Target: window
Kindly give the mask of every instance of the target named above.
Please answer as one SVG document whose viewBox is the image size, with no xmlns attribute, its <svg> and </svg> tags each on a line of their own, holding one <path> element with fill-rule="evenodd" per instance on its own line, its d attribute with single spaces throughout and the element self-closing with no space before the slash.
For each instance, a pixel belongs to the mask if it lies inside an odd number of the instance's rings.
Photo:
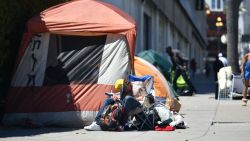
<svg viewBox="0 0 250 141">
<path fill-rule="evenodd" d="M 223 5 L 227 4 L 226 3 L 226 0 L 223 0 Z"/>
<path fill-rule="evenodd" d="M 221 9 L 221 0 L 217 0 L 217 9 Z"/>
<path fill-rule="evenodd" d="M 205 3 L 204 0 L 196 0 L 196 10 L 204 10 Z"/>
<path fill-rule="evenodd" d="M 215 0 L 212 0 L 211 3 L 212 10 L 213 9 L 215 9 Z"/>
</svg>

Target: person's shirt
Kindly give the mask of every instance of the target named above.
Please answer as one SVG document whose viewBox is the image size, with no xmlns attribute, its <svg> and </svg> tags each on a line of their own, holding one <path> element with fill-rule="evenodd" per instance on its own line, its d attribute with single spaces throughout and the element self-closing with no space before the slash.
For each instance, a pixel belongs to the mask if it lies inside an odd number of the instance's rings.
<svg viewBox="0 0 250 141">
<path fill-rule="evenodd" d="M 218 72 L 220 68 L 222 68 L 224 66 L 222 61 L 221 61 L 218 59 L 217 58 L 213 65 L 213 68 L 215 72 Z"/>
<path fill-rule="evenodd" d="M 228 66 L 228 61 L 225 57 L 221 56 L 220 58 L 219 56 L 219 59 L 223 64 L 224 67 Z"/>
<path fill-rule="evenodd" d="M 132 87 L 130 83 L 129 86 L 125 85 L 124 84 L 123 89 L 120 93 L 120 100 L 123 100 L 126 96 L 130 95 L 128 96 L 133 96 L 133 94 Z M 131 87 L 131 88 L 127 88 L 130 87 Z"/>
<path fill-rule="evenodd" d="M 217 58 L 213 65 L 213 67 L 215 74 L 215 80 L 217 80 L 217 74 L 222 67 L 224 67 L 223 63 L 221 62 L 223 61 L 221 61 Z"/>
<path fill-rule="evenodd" d="M 247 55 L 246 53 L 242 59 L 242 64 L 240 68 L 241 70 L 242 75 L 244 72 L 244 68 L 248 60 L 249 62 L 250 60 L 250 53 L 247 53 Z"/>
<path fill-rule="evenodd" d="M 173 55 L 169 55 L 170 59 L 171 60 L 173 69 L 175 70 L 177 66 L 177 64 Z"/>
</svg>

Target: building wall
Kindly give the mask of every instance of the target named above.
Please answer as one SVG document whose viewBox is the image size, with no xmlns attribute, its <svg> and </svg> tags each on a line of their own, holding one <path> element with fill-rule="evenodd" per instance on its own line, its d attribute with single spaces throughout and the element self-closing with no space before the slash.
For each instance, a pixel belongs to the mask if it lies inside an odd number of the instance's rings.
<svg viewBox="0 0 250 141">
<path fill-rule="evenodd" d="M 207 4 L 208 4 L 211 11 L 218 12 L 222 12 L 224 9 L 224 5 L 226 1 L 227 0 L 205 0 Z"/>
<path fill-rule="evenodd" d="M 204 63 L 202 58 L 206 48 L 206 18 L 204 10 L 200 11 L 195 10 L 195 0 L 180 0 L 180 2 L 173 0 L 109 0 L 103 0 L 118 7 L 133 17 L 137 23 L 137 32 L 136 49 L 136 53 L 140 52 L 147 49 L 152 49 L 157 51 L 166 55 L 165 50 L 166 47 L 169 46 L 179 50 L 186 58 L 190 59 L 194 56 L 196 58 L 198 70 L 204 67 Z M 193 36 L 195 33 L 196 37 Z M 196 20 L 199 19 L 199 22 Z"/>
<path fill-rule="evenodd" d="M 243 4 L 240 6 L 240 16 L 242 19 L 243 20 L 242 25 L 242 34 L 249 34 L 250 32 L 250 19 L 249 21 L 250 17 L 250 2 L 249 0 L 245 0 L 241 3 Z"/>
<path fill-rule="evenodd" d="M 250 51 L 250 1 L 248 0 L 243 0 L 240 6 L 239 17 L 239 33 L 238 31 L 239 37 L 239 46 L 238 44 L 239 52 L 239 57 L 241 58 L 244 54 Z M 243 38 L 242 40 L 243 36 L 245 36 L 244 39 Z M 238 59 L 240 60 L 242 59 Z"/>
<path fill-rule="evenodd" d="M 180 2 L 183 6 L 190 17 L 193 23 L 194 25 L 195 23 L 196 28 L 199 30 L 200 34 L 205 41 L 206 43 L 207 39 L 206 39 L 207 37 L 207 33 L 206 31 L 207 27 L 206 18 L 206 14 L 204 10 L 196 10 L 196 6 L 195 8 L 196 2 L 198 0 L 180 0 Z M 197 22 L 197 17 L 199 20 L 199 22 Z"/>
</svg>

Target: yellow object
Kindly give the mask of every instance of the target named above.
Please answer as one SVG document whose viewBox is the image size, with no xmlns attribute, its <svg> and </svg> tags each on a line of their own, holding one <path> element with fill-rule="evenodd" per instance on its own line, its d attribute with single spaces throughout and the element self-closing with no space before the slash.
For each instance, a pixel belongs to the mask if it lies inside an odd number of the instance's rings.
<svg viewBox="0 0 250 141">
<path fill-rule="evenodd" d="M 118 92 L 122 91 L 122 88 L 124 83 L 124 79 L 118 79 L 117 81 L 116 79 L 115 86 L 115 91 Z"/>
<path fill-rule="evenodd" d="M 182 75 L 181 75 L 178 77 L 176 82 L 178 87 L 187 87 L 187 84 Z"/>
</svg>

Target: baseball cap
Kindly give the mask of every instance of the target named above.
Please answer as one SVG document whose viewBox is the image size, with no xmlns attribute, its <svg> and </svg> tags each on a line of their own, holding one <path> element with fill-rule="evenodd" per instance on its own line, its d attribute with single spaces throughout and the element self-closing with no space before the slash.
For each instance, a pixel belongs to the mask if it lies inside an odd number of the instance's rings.
<svg viewBox="0 0 250 141">
<path fill-rule="evenodd" d="M 222 57 L 223 55 L 224 54 L 220 53 L 219 52 L 218 57 Z"/>
<path fill-rule="evenodd" d="M 121 92 L 123 87 L 124 81 L 124 79 L 118 79 L 117 81 L 116 79 L 115 86 L 115 91 L 117 92 Z"/>
</svg>

